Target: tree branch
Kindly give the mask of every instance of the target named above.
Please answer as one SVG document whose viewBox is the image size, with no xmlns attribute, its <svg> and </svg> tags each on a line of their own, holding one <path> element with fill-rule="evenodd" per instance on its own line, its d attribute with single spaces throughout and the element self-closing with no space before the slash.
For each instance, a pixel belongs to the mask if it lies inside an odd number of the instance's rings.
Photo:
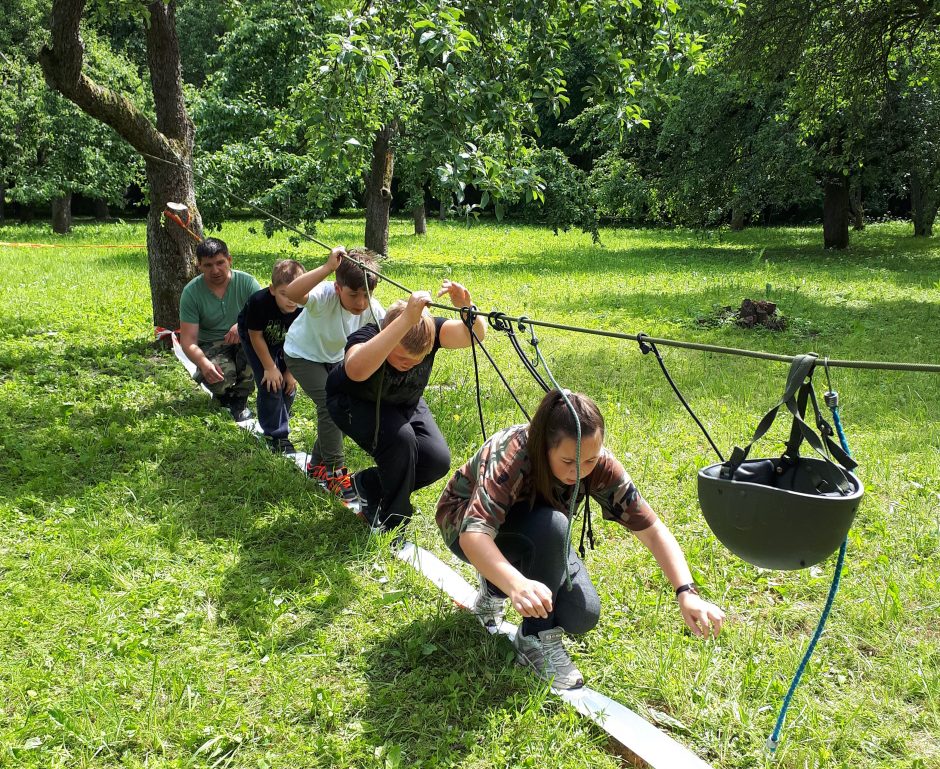
<svg viewBox="0 0 940 769">
<path fill-rule="evenodd" d="M 175 159 L 176 154 L 168 140 L 138 108 L 125 96 L 95 83 L 82 72 L 84 48 L 79 29 L 86 0 L 54 0 L 51 18 L 51 31 L 52 45 L 43 47 L 38 56 L 47 84 L 74 103 L 86 113 L 110 126 L 139 152 Z"/>
</svg>

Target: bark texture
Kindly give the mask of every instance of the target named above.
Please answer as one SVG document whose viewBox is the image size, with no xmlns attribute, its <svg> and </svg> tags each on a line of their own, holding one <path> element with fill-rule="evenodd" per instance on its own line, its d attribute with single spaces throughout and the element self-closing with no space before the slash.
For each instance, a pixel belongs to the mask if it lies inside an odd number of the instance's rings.
<svg viewBox="0 0 940 769">
<path fill-rule="evenodd" d="M 72 194 L 70 192 L 53 199 L 51 207 L 52 225 L 53 231 L 58 234 L 67 234 L 71 231 L 72 225 L 72 217 L 71 204 Z"/>
<path fill-rule="evenodd" d="M 162 220 L 162 213 L 168 200 L 189 204 L 192 217 L 191 227 L 200 234 L 202 226 L 196 203 L 191 165 L 195 129 L 187 113 L 183 96 L 179 47 L 175 24 L 175 0 L 165 3 L 159 0 L 147 4 L 149 19 L 146 29 L 147 58 L 154 98 L 155 124 L 124 95 L 98 85 L 83 73 L 84 46 L 80 34 L 80 24 L 86 0 L 53 0 L 50 43 L 40 51 L 39 58 L 47 83 L 91 116 L 109 125 L 144 157 L 151 201 L 147 227 L 148 256 L 154 324 L 175 330 L 179 324 L 179 298 L 182 288 L 195 272 L 194 242 L 183 230 Z"/>
<path fill-rule="evenodd" d="M 426 235 L 427 229 L 426 207 L 423 204 L 413 209 L 414 227 L 415 235 Z"/>
<path fill-rule="evenodd" d="M 108 202 L 106 200 L 96 199 L 93 204 L 94 206 L 94 215 L 96 220 L 103 221 L 110 221 L 111 219 L 110 211 Z"/>
<path fill-rule="evenodd" d="M 853 230 L 858 231 L 864 230 L 865 226 L 865 215 L 862 202 L 861 189 L 861 182 L 856 180 L 851 183 L 849 194 L 849 203 L 852 222 Z"/>
<path fill-rule="evenodd" d="M 390 209 L 392 198 L 391 188 L 394 170 L 394 149 L 393 142 L 398 128 L 394 122 L 377 132 L 372 145 L 372 162 L 366 182 L 366 217 L 365 246 L 383 255 L 388 254 L 388 233 Z"/>
<path fill-rule="evenodd" d="M 916 237 L 931 237 L 933 233 L 933 227 L 940 202 L 940 192 L 927 184 L 919 170 L 915 169 L 911 173 L 911 204 L 914 227 L 914 233 Z"/>
<path fill-rule="evenodd" d="M 744 229 L 746 221 L 746 216 L 744 212 L 741 208 L 734 208 L 732 211 L 730 226 L 731 230 L 735 231 L 739 231 Z"/>
<path fill-rule="evenodd" d="M 0 225 L 3 225 L 5 222 L 5 199 L 6 185 L 0 180 Z"/>
<path fill-rule="evenodd" d="M 849 185 L 848 178 L 843 175 L 839 175 L 827 178 L 824 185 L 823 220 L 824 247 L 828 249 L 837 249 L 841 250 L 847 248 L 849 243 Z"/>
</svg>

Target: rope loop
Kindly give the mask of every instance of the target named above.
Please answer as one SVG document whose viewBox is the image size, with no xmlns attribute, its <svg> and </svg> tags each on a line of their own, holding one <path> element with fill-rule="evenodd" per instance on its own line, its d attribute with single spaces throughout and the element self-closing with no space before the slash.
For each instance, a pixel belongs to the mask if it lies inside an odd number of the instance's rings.
<svg viewBox="0 0 940 769">
<path fill-rule="evenodd" d="M 488 319 L 489 324 L 494 330 L 502 332 L 511 332 L 512 328 L 511 323 L 505 318 L 507 317 L 505 313 L 497 311 L 494 311 L 489 314 Z"/>
<path fill-rule="evenodd" d="M 645 355 L 651 352 L 656 352 L 655 345 L 651 342 L 645 340 L 649 339 L 649 335 L 642 332 L 637 334 L 637 340 L 641 353 Z"/>
</svg>

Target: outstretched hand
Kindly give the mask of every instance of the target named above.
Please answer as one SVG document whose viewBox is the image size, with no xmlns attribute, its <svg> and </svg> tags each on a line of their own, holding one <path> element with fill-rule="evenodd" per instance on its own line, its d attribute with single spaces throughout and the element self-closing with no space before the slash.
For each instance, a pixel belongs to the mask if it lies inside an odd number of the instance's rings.
<svg viewBox="0 0 940 769">
<path fill-rule="evenodd" d="M 445 293 L 448 294 L 453 305 L 458 308 L 469 307 L 472 303 L 470 292 L 462 284 L 445 279 L 442 283 L 441 288 L 437 293 L 437 297 L 442 297 Z"/>
<path fill-rule="evenodd" d="M 686 624 L 694 635 L 702 638 L 717 637 L 721 630 L 725 615 L 721 608 L 688 591 L 681 594 L 678 599 L 681 613 Z"/>
<path fill-rule="evenodd" d="M 509 595 L 510 601 L 517 612 L 524 617 L 533 617 L 546 618 L 553 609 L 551 590 L 544 584 L 536 580 L 524 579 L 520 584 L 512 588 Z"/>
</svg>

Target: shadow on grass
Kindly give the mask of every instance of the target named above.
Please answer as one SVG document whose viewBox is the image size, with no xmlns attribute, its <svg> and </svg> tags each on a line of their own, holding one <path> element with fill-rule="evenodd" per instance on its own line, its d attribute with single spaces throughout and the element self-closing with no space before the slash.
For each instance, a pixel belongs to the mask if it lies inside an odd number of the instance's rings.
<svg viewBox="0 0 940 769">
<path fill-rule="evenodd" d="M 506 638 L 488 636 L 468 614 L 448 611 L 435 617 L 414 620 L 406 625 L 387 629 L 378 642 L 363 652 L 368 684 L 368 699 L 363 713 L 376 747 L 394 751 L 396 746 L 406 746 L 407 755 L 402 755 L 402 765 L 449 766 L 464 760 L 494 727 L 494 711 L 507 710 L 515 712 L 525 707 L 519 703 L 529 695 L 520 690 L 520 674 L 513 672 L 513 652 Z"/>
</svg>

